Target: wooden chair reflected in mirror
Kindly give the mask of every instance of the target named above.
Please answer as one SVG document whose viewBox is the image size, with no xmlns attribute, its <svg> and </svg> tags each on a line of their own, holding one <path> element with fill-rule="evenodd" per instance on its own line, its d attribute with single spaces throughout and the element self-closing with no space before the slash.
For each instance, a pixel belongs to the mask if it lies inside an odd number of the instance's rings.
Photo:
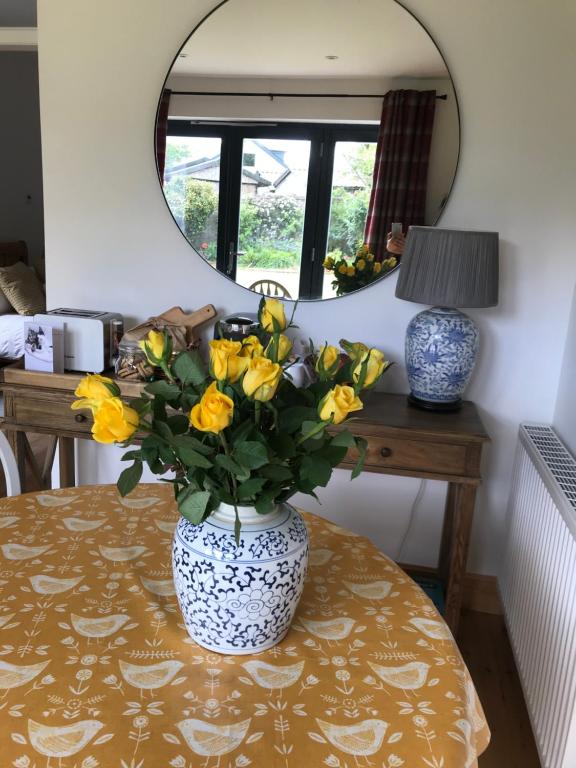
<svg viewBox="0 0 576 768">
<path fill-rule="evenodd" d="M 255 292 L 266 296 L 291 299 L 292 297 L 287 289 L 280 283 L 272 279 L 259 279 L 249 286 L 249 290 L 253 290 Z"/>
</svg>

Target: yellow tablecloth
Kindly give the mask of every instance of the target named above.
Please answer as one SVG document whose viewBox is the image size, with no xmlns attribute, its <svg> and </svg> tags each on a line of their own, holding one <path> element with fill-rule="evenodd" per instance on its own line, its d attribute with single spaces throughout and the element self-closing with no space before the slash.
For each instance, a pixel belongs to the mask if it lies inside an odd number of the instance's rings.
<svg viewBox="0 0 576 768">
<path fill-rule="evenodd" d="M 305 515 L 311 536 L 311 560 L 306 588 L 293 627 L 280 646 L 256 656 L 222 656 L 204 650 L 188 638 L 181 621 L 171 578 L 171 534 L 177 515 L 168 485 L 141 486 L 129 499 L 120 500 L 113 486 L 99 486 L 27 495 L 0 501 L 0 768 L 200 768 L 289 767 L 464 768 L 477 765 L 477 757 L 486 747 L 490 737 L 472 682 L 449 631 L 421 590 L 394 564 L 367 541 L 316 516 Z"/>
</svg>

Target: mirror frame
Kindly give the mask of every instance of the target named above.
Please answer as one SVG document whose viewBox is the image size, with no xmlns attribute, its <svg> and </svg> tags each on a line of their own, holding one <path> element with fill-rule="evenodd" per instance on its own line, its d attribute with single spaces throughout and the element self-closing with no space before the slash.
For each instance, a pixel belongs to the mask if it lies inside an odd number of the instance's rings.
<svg viewBox="0 0 576 768">
<path fill-rule="evenodd" d="M 161 193 L 165 204 L 175 225 L 188 246 L 194 253 L 198 257 L 218 275 L 253 296 L 258 297 L 262 295 L 247 287 L 239 284 L 231 277 L 207 261 L 193 247 L 179 225 L 171 209 L 163 190 L 163 180 L 161 176 L 156 149 L 156 131 L 162 103 L 162 97 L 173 68 L 179 57 L 181 52 L 195 33 L 223 6 L 235 0 L 222 0 L 199 21 L 185 38 L 172 59 L 167 73 L 163 81 L 156 109 L 153 130 L 153 140 L 152 144 L 155 164 Z M 427 35 L 435 47 L 443 62 L 450 79 L 455 100 L 456 114 L 458 126 L 458 142 L 455 165 L 447 195 L 440 211 L 434 222 L 427 225 L 436 227 L 444 214 L 447 205 L 452 195 L 459 168 L 462 151 L 462 118 L 459 98 L 454 79 L 443 51 L 426 25 L 409 9 L 399 0 L 390 0 L 411 16 Z M 372 288 L 398 271 L 400 267 L 400 261 L 395 267 L 387 272 L 381 277 L 369 284 L 343 295 L 330 297 L 283 299 L 283 301 L 308 303 L 333 301 L 355 295 L 362 291 Z"/>
</svg>

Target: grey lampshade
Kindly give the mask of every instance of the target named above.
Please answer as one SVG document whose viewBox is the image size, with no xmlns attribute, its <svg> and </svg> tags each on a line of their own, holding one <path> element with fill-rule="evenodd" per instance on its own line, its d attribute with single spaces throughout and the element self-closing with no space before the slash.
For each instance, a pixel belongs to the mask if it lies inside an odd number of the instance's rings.
<svg viewBox="0 0 576 768">
<path fill-rule="evenodd" d="M 495 306 L 498 302 L 499 263 L 498 246 L 498 232 L 487 232 L 441 229 L 432 227 L 411 226 L 409 230 L 402 258 L 395 296 L 406 300 L 430 305 L 463 308 Z"/>
</svg>

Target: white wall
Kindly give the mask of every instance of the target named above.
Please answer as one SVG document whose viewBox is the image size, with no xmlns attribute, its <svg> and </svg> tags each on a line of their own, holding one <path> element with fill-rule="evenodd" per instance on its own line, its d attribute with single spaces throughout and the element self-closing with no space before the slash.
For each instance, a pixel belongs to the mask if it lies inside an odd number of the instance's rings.
<svg viewBox="0 0 576 768">
<path fill-rule="evenodd" d="M 0 102 L 2 109 L 0 123 L 0 241 L 25 240 L 28 246 L 30 261 L 42 271 L 44 250 L 41 151 L 40 136 L 40 119 L 38 89 L 38 61 L 36 53 L 1 51 L 0 56 Z"/>
<path fill-rule="evenodd" d="M 562 368 L 553 422 L 554 427 L 576 458 L 576 291 L 575 289 L 566 341 Z"/>
<path fill-rule="evenodd" d="M 454 76 L 463 114 L 463 143 L 460 171 L 441 224 L 501 232 L 501 298 L 499 307 L 473 313 L 483 332 L 483 348 L 469 394 L 478 404 L 493 441 L 484 464 L 485 477 L 475 518 L 470 569 L 495 574 L 499 563 L 517 424 L 524 419 L 552 421 L 576 270 L 573 233 L 576 168 L 573 127 L 576 114 L 572 80 L 576 65 L 576 4 L 569 0 L 557 0 L 552 9 L 540 0 L 477 1 L 466 3 L 456 0 L 407 0 L 406 4 L 434 34 Z M 137 319 L 177 303 L 193 308 L 211 300 L 221 312 L 256 307 L 256 297 L 223 279 L 201 260 L 192 258 L 164 203 L 157 181 L 153 153 L 153 126 L 157 97 L 174 53 L 184 36 L 213 4 L 207 0 L 172 0 L 168 8 L 163 0 L 79 3 L 74 0 L 39 0 L 40 72 L 49 304 L 117 309 Z M 389 389 L 406 390 L 402 345 L 407 322 L 419 307 L 394 299 L 394 276 L 358 294 L 334 301 L 301 305 L 298 318 L 303 334 L 334 341 L 345 335 L 382 347 L 398 363 L 384 382 Z M 351 527 L 372 532 L 379 543 L 396 539 L 418 484 L 407 480 L 402 503 L 396 501 L 396 480 L 366 477 L 352 486 L 343 482 L 329 491 L 331 515 L 345 515 Z M 420 511 L 427 525 L 416 527 L 407 553 L 431 556 L 429 527 L 439 518 L 439 498 Z M 101 466 L 94 472 L 95 445 L 82 446 L 89 459 L 82 467 L 81 479 L 114 479 L 107 449 L 97 451 Z M 351 487 L 357 490 L 351 503 L 343 499 Z"/>
</svg>

